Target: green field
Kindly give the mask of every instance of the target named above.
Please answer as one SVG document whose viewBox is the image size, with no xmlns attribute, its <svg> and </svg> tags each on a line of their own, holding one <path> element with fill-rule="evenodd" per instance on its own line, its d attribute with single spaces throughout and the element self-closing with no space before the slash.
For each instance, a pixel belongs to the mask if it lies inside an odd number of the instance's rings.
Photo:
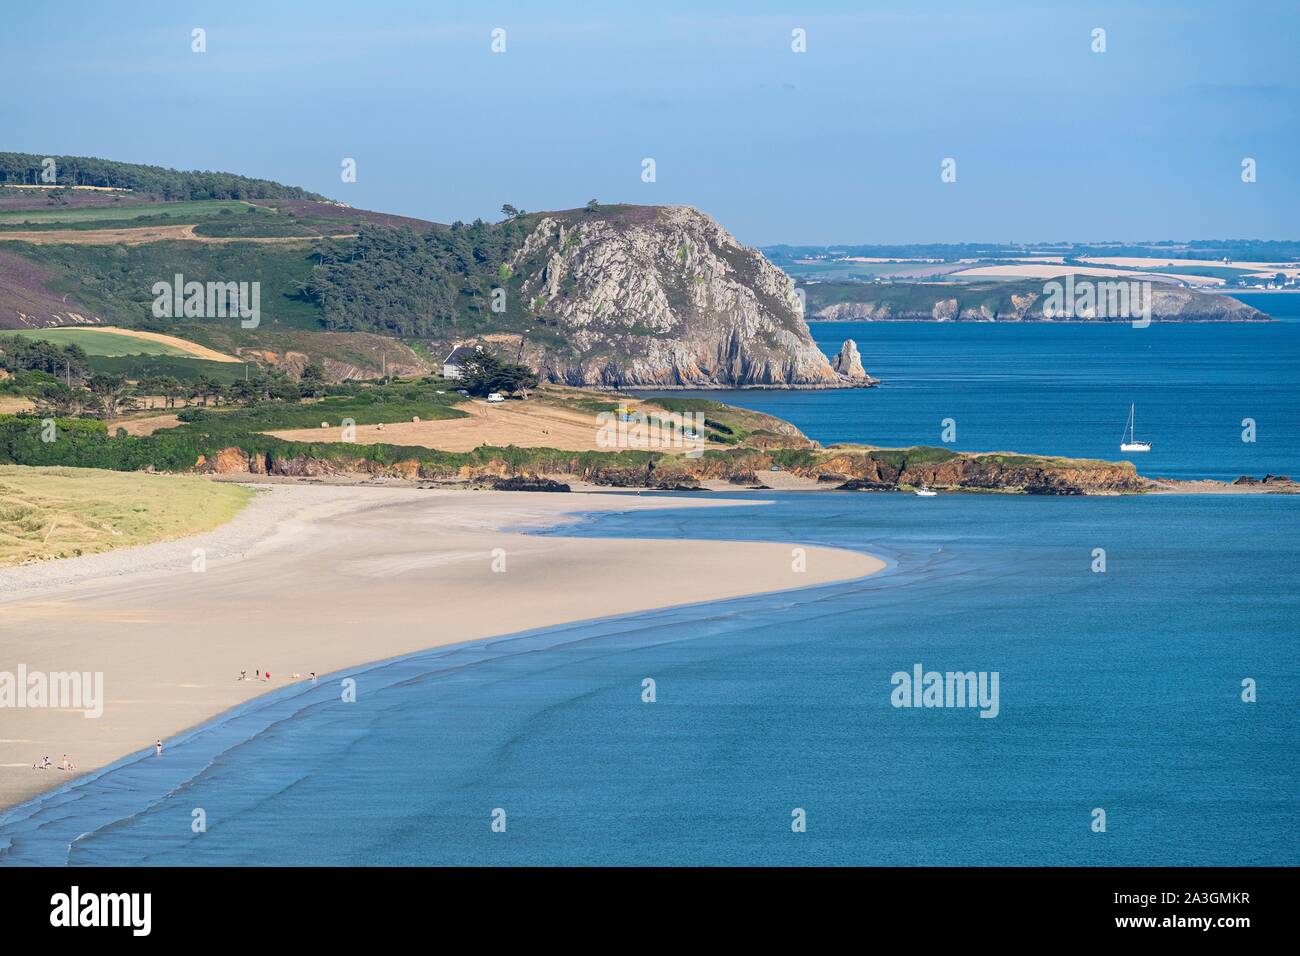
<svg viewBox="0 0 1300 956">
<path fill-rule="evenodd" d="M 191 354 L 180 348 L 168 344 L 130 336 L 106 330 L 87 328 L 16 329 L 5 333 L 28 338 L 48 341 L 60 346 L 77 345 L 89 356 L 118 357 L 132 355 L 158 355 L 175 357 L 192 358 Z"/>
<path fill-rule="evenodd" d="M 145 219 L 162 219 L 177 223 L 187 223 L 221 214 L 226 209 L 236 212 L 256 208 L 238 200 L 210 200 L 157 204 L 113 204 L 101 206 L 70 207 L 52 206 L 47 208 L 0 211 L 0 225 L 15 226 L 29 223 L 35 225 L 79 223 L 106 225 L 111 222 Z"/>
<path fill-rule="evenodd" d="M 192 382 L 204 376 L 226 385 L 245 378 L 247 366 L 243 363 L 218 362 L 167 355 L 141 355 L 111 356 L 93 355 L 88 357 L 88 365 L 92 371 L 112 375 L 120 375 L 132 380 L 158 376 L 171 376 L 183 382 Z"/>
<path fill-rule="evenodd" d="M 453 390 L 426 382 L 400 382 L 392 385 L 361 389 L 354 394 L 328 397 L 316 402 L 300 403 L 269 402 L 250 408 L 217 411 L 204 422 L 226 429 L 253 432 L 317 427 L 322 420 L 337 425 L 345 418 L 350 418 L 358 425 L 405 421 L 417 416 L 426 421 L 467 417 L 467 413 L 455 406 L 466 400 Z"/>
</svg>

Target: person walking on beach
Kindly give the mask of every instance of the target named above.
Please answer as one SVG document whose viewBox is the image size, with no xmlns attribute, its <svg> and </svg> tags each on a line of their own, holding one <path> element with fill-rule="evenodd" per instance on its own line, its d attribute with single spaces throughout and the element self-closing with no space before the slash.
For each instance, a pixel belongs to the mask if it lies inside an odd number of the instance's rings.
<svg viewBox="0 0 1300 956">
<path fill-rule="evenodd" d="M 70 771 L 76 770 L 76 766 L 72 761 L 69 755 L 64 753 L 59 770 Z"/>
<path fill-rule="evenodd" d="M 160 738 L 156 742 L 156 756 L 161 757 L 163 753 L 163 744 Z"/>
</svg>

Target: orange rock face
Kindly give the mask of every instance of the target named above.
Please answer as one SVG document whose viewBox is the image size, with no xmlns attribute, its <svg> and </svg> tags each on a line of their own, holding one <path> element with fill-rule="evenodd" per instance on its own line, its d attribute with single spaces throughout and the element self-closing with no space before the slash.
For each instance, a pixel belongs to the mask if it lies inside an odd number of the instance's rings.
<svg viewBox="0 0 1300 956">
<path fill-rule="evenodd" d="M 193 470 L 197 472 L 215 474 L 225 474 L 249 471 L 249 455 L 237 447 L 228 447 L 219 451 L 210 459 L 203 455 L 199 456 Z"/>
</svg>

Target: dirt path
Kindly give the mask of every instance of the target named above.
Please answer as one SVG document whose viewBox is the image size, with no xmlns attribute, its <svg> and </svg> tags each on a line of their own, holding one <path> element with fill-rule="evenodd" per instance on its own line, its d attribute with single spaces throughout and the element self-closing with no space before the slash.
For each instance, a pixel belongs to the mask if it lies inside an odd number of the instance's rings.
<svg viewBox="0 0 1300 956">
<path fill-rule="evenodd" d="M 356 233 L 324 236 L 282 237 L 207 237 L 195 233 L 196 224 L 93 230 L 71 230 L 0 231 L 0 241 L 23 241 L 38 245 L 64 244 L 81 245 L 136 245 L 162 241 L 184 240 L 215 244 L 242 242 L 269 244 L 307 243 L 319 238 L 338 239 L 356 238 Z"/>
<path fill-rule="evenodd" d="M 0 414 L 13 414 L 33 410 L 36 406 L 30 399 L 20 396 L 4 395 L 0 395 Z"/>
<path fill-rule="evenodd" d="M 115 433 L 118 428 L 122 428 L 129 436 L 142 437 L 150 435 L 159 430 L 178 427 L 181 423 L 176 413 L 168 412 L 160 414 L 113 419 L 106 423 L 109 433 Z"/>
</svg>

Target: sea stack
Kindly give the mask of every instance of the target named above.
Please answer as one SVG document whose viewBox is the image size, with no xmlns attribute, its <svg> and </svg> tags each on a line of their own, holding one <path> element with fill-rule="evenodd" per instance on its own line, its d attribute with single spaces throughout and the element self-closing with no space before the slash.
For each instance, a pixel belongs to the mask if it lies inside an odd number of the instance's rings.
<svg viewBox="0 0 1300 956">
<path fill-rule="evenodd" d="M 848 338 L 843 344 L 839 352 L 832 362 L 833 370 L 852 382 L 874 384 L 876 380 L 871 378 L 866 372 L 862 365 L 860 353 L 854 340 Z"/>
</svg>

